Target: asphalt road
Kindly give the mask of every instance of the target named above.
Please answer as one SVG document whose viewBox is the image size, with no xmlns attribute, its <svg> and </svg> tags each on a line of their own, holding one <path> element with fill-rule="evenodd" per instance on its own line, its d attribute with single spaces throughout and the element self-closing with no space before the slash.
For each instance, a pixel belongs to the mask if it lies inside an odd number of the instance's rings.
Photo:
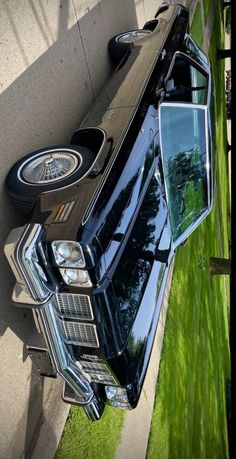
<svg viewBox="0 0 236 459">
<path fill-rule="evenodd" d="M 53 0 L 42 2 L 23 0 L 0 0 L 0 53 L 1 57 L 0 76 L 0 185 L 1 210 L 0 215 L 0 271 L 1 275 L 0 290 L 0 418 L 1 422 L 0 437 L 0 459 L 11 459 L 39 457 L 50 457 L 58 442 L 63 425 L 63 421 L 56 423 L 55 419 L 63 410 L 58 394 L 60 390 L 60 381 L 42 380 L 32 366 L 31 360 L 25 356 L 24 345 L 34 332 L 34 324 L 30 310 L 13 308 L 11 301 L 14 279 L 3 253 L 3 245 L 11 229 L 23 224 L 27 221 L 12 207 L 4 191 L 4 180 L 9 169 L 18 159 L 29 152 L 45 146 L 68 143 L 72 133 L 79 125 L 87 111 L 109 77 L 113 69 L 108 57 L 107 46 L 109 38 L 122 31 L 130 30 L 142 27 L 145 22 L 153 17 L 161 1 L 153 0 L 117 0 L 113 3 L 109 0 Z M 37 434 L 44 421 L 45 443 L 37 447 Z M 47 405 L 53 415 L 45 420 Z M 64 413 L 61 419 L 66 416 L 69 408 L 64 408 Z M 44 454 L 48 443 L 50 452 Z"/>
</svg>

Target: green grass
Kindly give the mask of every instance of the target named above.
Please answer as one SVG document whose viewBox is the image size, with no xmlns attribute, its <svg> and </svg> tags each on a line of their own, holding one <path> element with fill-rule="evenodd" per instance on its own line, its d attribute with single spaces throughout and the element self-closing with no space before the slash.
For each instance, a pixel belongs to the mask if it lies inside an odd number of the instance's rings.
<svg viewBox="0 0 236 459">
<path fill-rule="evenodd" d="M 196 40 L 199 44 L 200 45 L 202 45 L 203 41 L 203 33 L 201 17 L 201 6 L 198 2 L 198 4 L 196 8 L 194 16 L 191 27 L 191 33 Z"/>
<path fill-rule="evenodd" d="M 225 8 L 225 25 L 226 31 L 230 36 L 231 32 L 231 8 L 230 6 Z"/>
<path fill-rule="evenodd" d="M 157 392 L 147 459 L 157 458 L 186 459 L 212 458 L 219 459 L 227 458 L 227 435 L 225 393 L 225 385 L 230 373 L 229 360 L 227 298 L 225 294 L 224 279 L 217 277 L 210 279 L 208 268 L 208 259 L 211 254 L 220 256 L 216 230 L 217 224 L 215 207 L 211 214 L 192 236 L 187 247 L 179 249 L 176 261 L 169 305 L 168 314 Z"/>
<path fill-rule="evenodd" d="M 107 407 L 103 415 L 102 419 L 94 423 L 89 421 L 81 408 L 72 407 L 70 411 L 60 443 L 56 454 L 55 459 L 113 459 L 120 437 L 124 415 L 123 411 Z"/>
<path fill-rule="evenodd" d="M 217 96 L 214 100 L 216 119 L 217 149 L 214 153 L 216 160 L 216 173 L 217 191 L 212 211 L 205 221 L 191 236 L 187 247 L 178 249 L 171 292 L 154 410 L 147 459 L 192 459 L 207 458 L 222 459 L 228 457 L 228 447 L 226 413 L 226 382 L 230 375 L 229 324 L 229 280 L 222 276 L 209 277 L 209 256 L 221 256 L 219 237 L 219 219 L 221 224 L 224 258 L 229 256 L 228 240 L 229 236 L 228 218 L 229 206 L 227 158 L 225 153 L 226 139 L 226 127 L 223 62 L 216 60 L 216 50 L 222 43 L 221 9 L 216 14 L 216 20 L 210 53 L 213 66 L 215 87 Z"/>
<path fill-rule="evenodd" d="M 208 18 L 211 7 L 214 0 L 213 1 L 211 0 L 204 0 L 203 3 L 204 7 L 204 11 L 205 23 L 206 23 Z"/>
<path fill-rule="evenodd" d="M 215 156 L 216 160 L 215 169 L 216 167 L 216 183 L 221 183 L 217 188 L 217 198 L 220 218 L 222 229 L 223 245 L 225 249 L 225 257 L 229 256 L 228 240 L 230 232 L 229 226 L 230 222 L 229 195 L 229 188 L 228 183 L 229 179 L 227 149 L 227 138 L 226 115 L 225 89 L 224 60 L 217 60 L 217 49 L 224 49 L 224 29 L 222 15 L 222 11 L 218 3 L 218 11 L 216 11 L 216 16 L 221 17 L 221 21 L 217 20 L 214 29 L 214 36 L 211 42 L 210 52 L 209 55 L 213 69 L 213 83 L 214 91 L 213 95 L 215 116 L 215 132 L 219 133 L 216 141 L 217 149 Z"/>
</svg>

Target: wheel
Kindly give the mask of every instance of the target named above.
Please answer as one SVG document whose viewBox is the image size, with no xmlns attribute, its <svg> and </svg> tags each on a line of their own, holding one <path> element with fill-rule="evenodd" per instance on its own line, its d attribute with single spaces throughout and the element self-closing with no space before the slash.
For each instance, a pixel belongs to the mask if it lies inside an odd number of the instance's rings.
<svg viewBox="0 0 236 459">
<path fill-rule="evenodd" d="M 149 30 L 139 29 L 140 30 L 135 30 L 126 32 L 115 36 L 109 41 L 108 48 L 111 59 L 114 64 L 118 65 L 122 59 L 126 56 L 129 51 L 131 43 L 145 37 L 151 33 L 153 32 Z"/>
<path fill-rule="evenodd" d="M 31 153 L 20 160 L 12 167 L 7 176 L 5 184 L 8 195 L 17 209 L 24 213 L 30 213 L 36 201 L 42 192 L 62 188 L 73 183 L 81 178 L 90 168 L 96 156 L 89 149 L 75 145 L 64 145 L 62 146 L 54 146 L 42 149 Z"/>
</svg>

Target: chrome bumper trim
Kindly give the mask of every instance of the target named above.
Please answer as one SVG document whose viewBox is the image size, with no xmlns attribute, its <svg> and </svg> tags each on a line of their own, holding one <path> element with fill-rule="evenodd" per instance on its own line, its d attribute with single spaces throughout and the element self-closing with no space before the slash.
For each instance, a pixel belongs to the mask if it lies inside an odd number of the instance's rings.
<svg viewBox="0 0 236 459">
<path fill-rule="evenodd" d="M 89 380 L 78 367 L 74 358 L 70 353 L 70 348 L 65 344 L 58 328 L 56 317 L 56 301 L 54 293 L 47 286 L 47 279 L 42 267 L 40 266 L 37 253 L 35 249 L 41 241 L 44 230 L 41 224 L 31 224 L 18 228 L 14 229 L 9 235 L 4 248 L 6 256 L 12 269 L 17 281 L 13 293 L 13 301 L 20 304 L 31 306 L 37 329 L 45 338 L 50 356 L 54 367 L 57 372 L 70 386 L 81 401 L 81 404 L 84 408 L 89 419 L 93 420 L 101 418 L 101 403 L 95 395 Z"/>
<path fill-rule="evenodd" d="M 39 263 L 38 256 L 35 249 L 38 243 L 41 239 L 44 230 L 41 224 L 29 224 L 22 227 L 14 229 L 9 235 L 6 241 L 4 248 L 5 254 L 14 273 L 18 284 L 20 285 L 21 289 L 25 291 L 28 298 L 27 304 L 30 304 L 30 298 L 32 298 L 32 304 L 43 302 L 47 301 L 52 294 L 46 284 L 46 279 L 44 279 L 44 273 Z"/>
<path fill-rule="evenodd" d="M 84 376 L 75 363 L 72 356 L 69 353 L 68 349 L 63 340 L 58 329 L 52 300 L 50 300 L 44 308 L 38 311 L 40 316 L 46 341 L 47 341 L 48 349 L 54 364 L 57 371 L 68 384 L 72 387 L 76 394 L 83 399 L 83 403 L 87 404 L 90 402 L 94 394 L 91 386 L 88 380 Z"/>
</svg>

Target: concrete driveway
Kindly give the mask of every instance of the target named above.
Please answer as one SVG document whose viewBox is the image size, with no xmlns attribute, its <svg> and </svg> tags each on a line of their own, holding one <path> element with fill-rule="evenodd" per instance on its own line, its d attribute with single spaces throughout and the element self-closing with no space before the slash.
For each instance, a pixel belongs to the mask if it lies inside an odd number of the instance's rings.
<svg viewBox="0 0 236 459">
<path fill-rule="evenodd" d="M 0 79 L 0 156 L 1 210 L 0 217 L 1 227 L 0 240 L 2 249 L 9 230 L 25 223 L 26 219 L 12 208 L 4 192 L 4 182 L 6 174 L 15 161 L 29 152 L 45 146 L 68 143 L 72 133 L 79 125 L 88 109 L 111 74 L 112 68 L 107 51 L 107 44 L 110 37 L 122 31 L 139 28 L 154 15 L 161 1 L 153 0 L 44 0 L 40 2 L 36 0 L 0 0 L 0 52 L 1 56 Z M 1 277 L 0 290 L 0 365 L 1 369 L 0 388 L 0 459 L 36 458 L 53 456 L 60 437 L 69 407 L 60 401 L 61 380 L 44 380 L 40 378 L 25 354 L 24 345 L 34 332 L 33 319 L 29 310 L 13 308 L 11 298 L 14 280 L 1 249 L 0 256 Z M 39 430 L 44 435 L 39 438 Z"/>
</svg>

